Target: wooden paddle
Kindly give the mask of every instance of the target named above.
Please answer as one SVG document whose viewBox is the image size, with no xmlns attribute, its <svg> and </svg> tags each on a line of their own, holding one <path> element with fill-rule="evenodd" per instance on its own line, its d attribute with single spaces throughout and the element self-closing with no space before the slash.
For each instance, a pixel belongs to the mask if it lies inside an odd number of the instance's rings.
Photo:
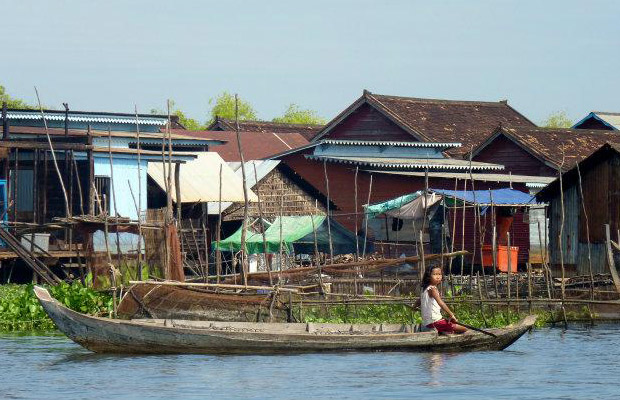
<svg viewBox="0 0 620 400">
<path fill-rule="evenodd" d="M 453 321 L 448 321 L 453 323 L 478 332 L 491 336 L 496 338 L 497 336 L 495 334 L 485 330 L 466 324 L 452 320 Z"/>
</svg>

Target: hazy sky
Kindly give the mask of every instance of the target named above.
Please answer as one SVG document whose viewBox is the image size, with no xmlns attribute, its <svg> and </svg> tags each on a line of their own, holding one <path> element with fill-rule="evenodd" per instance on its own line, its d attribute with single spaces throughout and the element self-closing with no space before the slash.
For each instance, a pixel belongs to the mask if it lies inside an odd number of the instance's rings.
<svg viewBox="0 0 620 400">
<path fill-rule="evenodd" d="M 553 111 L 564 110 L 575 120 L 592 110 L 620 111 L 620 1 L 380 1 L 376 0 L 336 1 L 226 1 L 58 1 L 0 0 L 1 25 L 3 34 L 0 62 L 0 82 L 11 95 L 35 103 L 34 85 L 38 88 L 44 104 L 59 108 L 66 101 L 73 110 L 131 112 L 135 103 L 141 112 L 164 107 L 168 97 L 191 117 L 206 121 L 210 99 L 226 89 L 253 103 L 260 119 L 270 119 L 282 113 L 292 101 L 330 120 L 358 97 L 364 89 L 381 94 L 450 99 L 495 101 L 503 99 L 537 123 Z"/>
</svg>

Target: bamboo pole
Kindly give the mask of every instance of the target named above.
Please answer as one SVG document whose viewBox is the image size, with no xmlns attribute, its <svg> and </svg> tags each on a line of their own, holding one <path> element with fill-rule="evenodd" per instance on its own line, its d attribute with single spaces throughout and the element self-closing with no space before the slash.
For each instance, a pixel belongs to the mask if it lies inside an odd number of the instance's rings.
<svg viewBox="0 0 620 400">
<path fill-rule="evenodd" d="M 507 282 L 507 293 L 508 299 L 510 302 L 511 296 L 511 281 L 512 267 L 511 246 L 510 232 L 507 232 L 507 248 L 508 246 L 507 254 L 508 260 L 507 258 L 508 263 Z"/>
<path fill-rule="evenodd" d="M 141 219 L 142 211 L 142 201 L 141 203 L 142 195 L 142 188 L 141 184 L 142 180 L 141 173 L 141 144 L 140 129 L 137 105 L 134 104 L 134 111 L 136 119 L 136 128 L 137 142 L 136 146 L 137 152 L 137 171 L 138 189 L 137 213 L 138 231 L 137 270 L 138 281 L 142 280 L 142 236 L 143 236 Z"/>
<path fill-rule="evenodd" d="M 359 257 L 359 246 L 358 223 L 358 178 L 359 166 L 356 166 L 355 172 L 354 185 L 354 190 L 355 212 L 355 226 L 356 248 L 356 255 L 355 260 L 358 261 Z"/>
<path fill-rule="evenodd" d="M 261 231 L 263 243 L 263 260 L 267 271 L 269 276 L 269 281 L 270 285 L 273 285 L 273 282 L 270 265 L 268 265 L 267 254 L 267 245 L 264 222 L 263 218 L 262 205 L 261 199 L 260 190 L 258 190 L 258 182 L 256 166 L 256 161 L 252 161 L 254 173 L 255 184 L 257 188 L 256 192 L 257 198 L 258 203 L 259 217 L 261 221 Z"/>
<path fill-rule="evenodd" d="M 592 265 L 591 254 L 591 246 L 590 237 L 588 216 L 585 204 L 585 200 L 583 192 L 582 181 L 579 164 L 577 162 L 576 167 L 578 175 L 578 179 L 582 208 L 584 216 L 586 229 L 586 233 L 588 253 L 588 263 L 589 271 L 591 286 L 591 293 L 590 293 L 592 300 L 594 297 L 594 281 Z"/>
<path fill-rule="evenodd" d="M 537 221 L 538 230 L 539 236 L 539 241 L 542 264 L 543 274 L 545 278 L 547 293 L 548 291 L 548 298 L 552 297 L 551 291 L 551 287 L 549 269 L 546 262 L 546 252 L 543 251 L 543 241 L 540 224 L 540 221 Z M 546 218 L 546 209 L 545 211 L 545 220 Z"/>
<path fill-rule="evenodd" d="M 368 214 L 366 210 L 364 217 L 365 219 L 364 238 L 363 247 L 362 258 L 365 258 L 366 252 L 368 233 Z M 372 188 L 373 175 L 371 173 L 370 176 L 369 189 L 368 194 L 367 207 L 369 207 L 371 198 Z"/>
<path fill-rule="evenodd" d="M 465 210 L 466 212 L 465 205 L 465 201 L 463 201 L 462 214 L 462 226 L 461 247 L 461 251 L 464 251 L 465 243 Z M 461 280 L 463 279 L 464 269 L 464 263 L 465 259 L 464 255 L 461 259 L 460 272 Z M 463 192 L 463 198 L 465 198 L 467 189 L 467 179 L 464 179 Z"/>
<path fill-rule="evenodd" d="M 117 205 L 115 187 L 114 175 L 113 170 L 114 170 L 113 165 L 112 153 L 111 148 L 111 131 L 109 126 L 108 129 L 108 148 L 110 171 L 110 186 L 113 202 L 116 219 L 116 225 L 117 223 L 116 232 L 117 258 L 118 265 L 120 269 L 121 264 L 121 260 L 122 254 L 120 246 L 120 235 L 118 231 L 119 215 Z"/>
<path fill-rule="evenodd" d="M 491 190 L 489 189 L 490 198 L 492 213 L 492 249 L 493 271 L 493 278 L 495 294 L 496 297 L 499 297 L 499 290 L 497 278 L 497 241 L 496 212 L 497 212 L 495 207 Z"/>
<path fill-rule="evenodd" d="M 326 187 L 327 195 L 327 217 L 328 237 L 330 253 L 330 262 L 333 262 L 333 258 L 334 256 L 332 238 L 331 229 L 330 206 L 330 196 L 329 181 L 327 172 L 326 161 L 323 162 L 323 167 Z"/>
<path fill-rule="evenodd" d="M 283 201 L 284 197 L 283 193 L 280 197 L 280 204 L 279 213 L 280 217 L 279 224 L 279 256 L 280 260 L 279 265 L 280 266 L 279 271 L 280 271 L 284 270 L 283 259 L 284 261 L 283 252 Z"/>
<path fill-rule="evenodd" d="M 218 245 L 216 249 L 216 272 L 217 276 L 216 281 L 218 285 L 220 282 L 220 277 L 222 273 L 222 262 L 220 246 L 221 236 L 222 212 L 222 171 L 223 165 L 220 163 L 219 174 L 218 209 L 218 220 L 217 227 L 216 238 Z"/>
<path fill-rule="evenodd" d="M 564 265 L 563 242 L 563 232 L 565 219 L 564 198 L 563 184 L 562 179 L 563 173 L 562 171 L 564 163 L 564 150 L 562 150 L 562 161 L 558 169 L 559 178 L 560 194 L 561 216 L 561 220 L 558 237 L 559 250 L 560 254 L 561 276 L 561 299 L 564 300 L 565 298 L 565 270 Z"/>
<path fill-rule="evenodd" d="M 42 120 L 45 128 L 46 136 L 51 153 L 54 165 L 59 181 L 62 190 L 65 203 L 65 207 L 66 215 L 70 215 L 69 209 L 69 205 L 67 193 L 65 186 L 63 182 L 63 178 L 60 172 L 49 132 L 47 123 L 36 86 L 34 87 L 40 112 L 42 116 Z"/>
<path fill-rule="evenodd" d="M 241 266 L 243 282 L 247 287 L 247 252 L 245 246 L 247 231 L 248 207 L 249 209 L 248 201 L 247 178 L 246 180 L 245 162 L 242 147 L 239 125 L 238 94 L 235 94 L 235 126 L 238 150 L 240 158 L 243 184 L 244 204 L 244 208 L 241 238 L 241 260 L 242 264 Z"/>
</svg>

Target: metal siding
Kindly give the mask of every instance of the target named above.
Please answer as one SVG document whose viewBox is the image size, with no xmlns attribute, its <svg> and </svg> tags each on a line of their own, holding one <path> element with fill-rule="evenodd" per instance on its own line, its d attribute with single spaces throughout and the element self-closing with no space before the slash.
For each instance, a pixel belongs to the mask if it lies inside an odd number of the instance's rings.
<svg viewBox="0 0 620 400">
<path fill-rule="evenodd" d="M 31 212 L 33 211 L 33 188 L 34 170 L 18 170 L 17 199 L 16 207 L 18 211 Z"/>
<path fill-rule="evenodd" d="M 116 204 L 119 216 L 128 217 L 134 220 L 138 218 L 132 195 L 138 197 L 138 165 L 137 160 L 131 159 L 113 158 L 114 175 L 111 204 L 111 215 L 115 215 L 116 211 L 114 204 L 114 195 L 116 195 Z M 147 162 L 142 160 L 141 173 L 141 181 L 142 185 L 140 202 L 142 211 L 147 209 L 147 195 L 146 191 L 147 175 Z M 109 160 L 102 158 L 95 158 L 94 163 L 95 171 L 95 175 L 111 177 Z"/>
</svg>

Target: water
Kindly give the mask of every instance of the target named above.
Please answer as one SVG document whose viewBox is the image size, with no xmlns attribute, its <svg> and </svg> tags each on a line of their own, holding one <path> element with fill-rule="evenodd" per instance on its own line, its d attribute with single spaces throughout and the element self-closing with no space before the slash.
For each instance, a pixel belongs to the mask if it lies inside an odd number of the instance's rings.
<svg viewBox="0 0 620 400">
<path fill-rule="evenodd" d="M 506 351 L 447 354 L 387 353 L 354 353 L 277 356 L 215 356 L 193 355 L 155 356 L 113 356 L 90 353 L 61 335 L 39 336 L 0 335 L 0 399 L 171 399 L 178 398 L 247 399 L 352 399 L 439 398 L 584 399 L 620 399 L 620 325 L 599 325 L 594 327 L 572 326 L 567 330 L 556 328 L 540 329 L 526 335 Z"/>
</svg>

